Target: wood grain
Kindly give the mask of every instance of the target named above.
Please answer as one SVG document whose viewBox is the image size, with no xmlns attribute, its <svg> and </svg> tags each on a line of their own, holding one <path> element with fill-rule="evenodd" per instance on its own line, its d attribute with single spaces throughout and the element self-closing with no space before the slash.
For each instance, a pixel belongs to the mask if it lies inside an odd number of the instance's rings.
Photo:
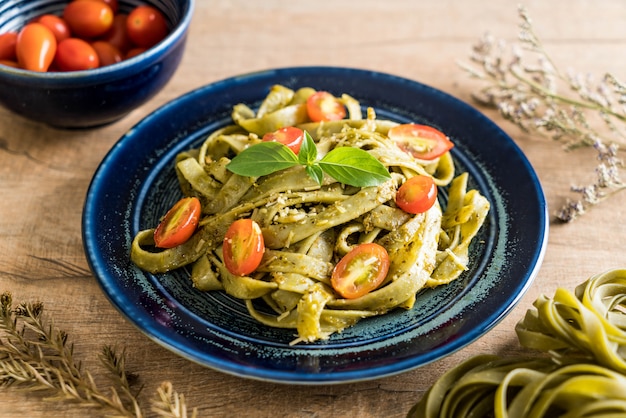
<svg viewBox="0 0 626 418">
<path fill-rule="evenodd" d="M 115 124 L 93 130 L 59 130 L 29 121 L 0 108 L 0 291 L 11 291 L 17 300 L 42 300 L 57 326 L 67 331 L 85 368 L 97 370 L 97 355 L 103 343 L 126 346 L 128 369 L 140 377 L 145 395 L 152 394 L 160 382 L 168 379 L 204 417 L 402 417 L 445 370 L 468 357 L 482 352 L 513 354 L 520 350 L 512 328 L 540 293 L 551 295 L 557 286 L 573 287 L 591 275 L 611 268 L 624 267 L 626 259 L 624 251 L 626 195 L 617 195 L 572 224 L 551 226 L 548 248 L 536 281 L 514 311 L 494 329 L 470 346 L 440 361 L 397 376 L 353 384 L 304 387 L 258 382 L 234 377 L 193 364 L 164 349 L 139 332 L 110 305 L 88 269 L 82 247 L 80 223 L 84 197 L 93 174 L 104 155 L 127 130 L 157 107 L 188 91 L 226 77 L 274 67 L 328 65 L 365 68 L 411 78 L 440 89 L 468 102 L 475 85 L 457 65 L 457 60 L 466 60 L 473 44 L 486 32 L 513 42 L 517 34 L 517 1 L 392 0 L 383 2 L 375 1 L 318 0 L 314 2 L 222 0 L 198 0 L 186 51 L 181 67 L 164 90 L 149 102 Z M 625 79 L 626 57 L 626 3 L 621 0 L 532 0 L 525 3 L 540 35 L 559 64 L 601 77 L 608 70 Z M 481 109 L 512 136 L 534 166 L 545 190 L 551 215 L 565 200 L 569 185 L 593 181 L 594 156 L 587 151 L 563 152 L 558 143 L 523 134 L 492 111 Z M 43 401 L 39 396 L 4 389 L 0 391 L 0 417 L 93 417 L 91 412 L 70 404 Z"/>
</svg>

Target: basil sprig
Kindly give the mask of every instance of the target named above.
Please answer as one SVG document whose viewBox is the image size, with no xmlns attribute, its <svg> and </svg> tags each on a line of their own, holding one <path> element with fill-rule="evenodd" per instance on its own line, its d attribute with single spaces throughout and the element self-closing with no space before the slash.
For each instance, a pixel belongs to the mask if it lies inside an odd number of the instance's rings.
<svg viewBox="0 0 626 418">
<path fill-rule="evenodd" d="M 341 147 L 335 148 L 318 160 L 317 148 L 309 133 L 305 131 L 305 138 L 297 155 L 285 145 L 277 142 L 263 142 L 250 146 L 240 153 L 229 162 L 226 167 L 229 171 L 243 176 L 258 177 L 270 174 L 297 165 L 305 166 L 306 173 L 319 184 L 321 185 L 325 173 L 344 184 L 357 187 L 365 187 L 378 185 L 390 179 L 391 177 L 386 167 L 374 157 L 362 149 L 349 147 Z"/>
</svg>

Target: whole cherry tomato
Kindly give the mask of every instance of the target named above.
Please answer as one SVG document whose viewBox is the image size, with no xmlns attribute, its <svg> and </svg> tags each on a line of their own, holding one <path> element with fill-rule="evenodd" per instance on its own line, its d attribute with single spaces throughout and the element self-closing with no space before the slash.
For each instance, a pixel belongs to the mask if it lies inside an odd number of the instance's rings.
<svg viewBox="0 0 626 418">
<path fill-rule="evenodd" d="M 331 93 L 324 91 L 319 91 L 308 97 L 306 105 L 308 114 L 310 119 L 315 122 L 323 121 L 342 120 L 346 115 L 346 110 L 344 105 L 335 97 Z"/>
<path fill-rule="evenodd" d="M 57 43 L 65 39 L 69 38 L 71 34 L 70 29 L 66 21 L 58 16 L 50 14 L 45 14 L 36 19 L 36 22 L 40 23 L 47 27 L 52 31 L 55 36 Z"/>
<path fill-rule="evenodd" d="M 100 0 L 107 4 L 111 8 L 115 15 L 119 10 L 119 5 L 118 0 Z"/>
<path fill-rule="evenodd" d="M 453 147 L 453 143 L 440 131 L 430 126 L 410 123 L 412 124 L 403 124 L 392 127 L 388 132 L 388 137 L 394 141 L 399 148 L 416 158 L 424 160 L 432 160 L 442 155 Z"/>
<path fill-rule="evenodd" d="M 260 265 L 265 248 L 263 236 L 259 225 L 254 221 L 250 219 L 238 219 L 231 224 L 225 235 L 223 243 L 223 252 L 224 264 L 228 271 L 235 275 L 242 276 L 250 274 Z"/>
<path fill-rule="evenodd" d="M 118 12 L 119 8 L 118 0 L 96 0 L 106 4 L 111 8 L 114 14 Z M 73 0 L 76 1 L 82 1 L 80 0 Z"/>
<path fill-rule="evenodd" d="M 285 127 L 273 132 L 269 132 L 264 135 L 262 139 L 264 141 L 273 141 L 281 143 L 286 146 L 290 148 L 296 155 L 298 154 L 302 143 L 304 139 L 304 133 L 301 129 L 294 127 Z"/>
<path fill-rule="evenodd" d="M 17 61 L 10 60 L 0 59 L 0 65 L 4 65 L 15 68 L 19 68 L 19 63 L 18 65 Z"/>
<path fill-rule="evenodd" d="M 16 49 L 18 34 L 17 32 L 7 32 L 0 35 L 0 60 L 4 60 L 15 61 L 17 58 Z"/>
<path fill-rule="evenodd" d="M 126 54 L 129 50 L 133 48 L 133 44 L 128 36 L 126 23 L 128 16 L 123 13 L 115 14 L 111 28 L 99 39 L 108 42 L 119 50 L 122 54 Z"/>
<path fill-rule="evenodd" d="M 417 175 L 410 178 L 400 186 L 396 194 L 396 205 L 406 212 L 414 214 L 425 212 L 431 208 L 437 199 L 437 187 L 432 177 L 424 175 Z"/>
<path fill-rule="evenodd" d="M 188 240 L 196 230 L 199 220 L 201 212 L 201 205 L 199 200 L 195 197 L 186 197 L 178 201 L 165 215 L 160 223 L 154 231 L 154 237 L 155 245 L 160 248 L 172 248 L 182 244 Z"/>
<path fill-rule="evenodd" d="M 128 35 L 134 44 L 139 47 L 150 48 L 165 38 L 168 33 L 167 21 L 161 12 L 155 8 L 147 5 L 142 5 L 135 8 L 129 13 L 127 21 L 127 31 Z"/>
<path fill-rule="evenodd" d="M 58 45 L 55 60 L 55 64 L 60 71 L 76 71 L 92 69 L 99 67 L 99 58 L 95 49 L 87 42 L 78 38 L 69 38 L 62 41 Z"/>
<path fill-rule="evenodd" d="M 120 51 L 114 46 L 108 42 L 104 41 L 94 41 L 91 45 L 97 54 L 99 59 L 100 66 L 105 66 L 114 64 L 122 61 L 123 57 Z"/>
<path fill-rule="evenodd" d="M 28 70 L 42 72 L 47 71 L 54 59 L 57 47 L 57 42 L 53 33 L 45 26 L 36 22 L 25 25 L 18 34 L 16 49 L 18 62 L 21 68 Z"/>
<path fill-rule="evenodd" d="M 129 59 L 134 57 L 146 51 L 147 51 L 148 48 L 144 48 L 136 47 L 138 48 L 133 48 L 127 52 L 124 58 L 125 59 Z"/>
<path fill-rule="evenodd" d="M 64 9 L 63 18 L 69 26 L 74 36 L 81 38 L 92 38 L 105 34 L 111 27 L 113 22 L 114 14 L 110 6 L 101 1 L 97 0 L 82 0 L 70 2 Z"/>
<path fill-rule="evenodd" d="M 351 299 L 360 297 L 376 289 L 384 280 L 388 272 L 390 264 L 390 260 L 387 250 L 379 244 L 373 243 L 360 244 L 355 247 L 339 261 L 333 270 L 331 278 L 331 284 L 334 290 L 346 299 Z"/>
</svg>

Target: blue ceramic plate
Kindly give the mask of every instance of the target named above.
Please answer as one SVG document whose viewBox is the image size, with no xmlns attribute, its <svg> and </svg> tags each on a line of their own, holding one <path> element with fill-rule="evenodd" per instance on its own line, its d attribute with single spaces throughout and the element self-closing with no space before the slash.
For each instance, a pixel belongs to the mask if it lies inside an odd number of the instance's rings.
<svg viewBox="0 0 626 418">
<path fill-rule="evenodd" d="M 545 198 L 535 173 L 522 152 L 504 132 L 473 108 L 440 91 L 410 80 L 371 71 L 329 67 L 302 67 L 271 70 L 230 78 L 193 91 L 167 104 L 140 122 L 118 141 L 101 163 L 88 190 L 83 216 L 83 240 L 89 264 L 104 292 L 116 308 L 155 342 L 192 361 L 232 375 L 268 381 L 303 384 L 343 383 L 384 377 L 417 368 L 448 355 L 471 343 L 495 326 L 515 305 L 531 284 L 538 270 L 546 247 L 548 227 Z M 293 331 L 265 327 L 250 318 L 243 304 L 221 292 L 202 293 L 194 289 L 184 270 L 155 276 L 139 270 L 129 260 L 130 242 L 137 231 L 156 225 L 158 219 L 180 196 L 173 167 L 174 156 L 181 151 L 198 146 L 210 132 L 229 123 L 232 106 L 242 102 L 252 106 L 258 105 L 275 83 L 294 88 L 305 86 L 352 95 L 365 107 L 374 107 L 380 119 L 431 124 L 447 133 L 456 145 L 452 152 L 459 171 L 469 171 L 471 188 L 476 188 L 491 201 L 491 212 L 477 239 L 481 244 L 471 247 L 471 268 L 451 284 L 419 293 L 414 309 L 394 311 L 385 315 L 365 320 L 326 341 L 288 346 L 294 337 Z"/>
</svg>

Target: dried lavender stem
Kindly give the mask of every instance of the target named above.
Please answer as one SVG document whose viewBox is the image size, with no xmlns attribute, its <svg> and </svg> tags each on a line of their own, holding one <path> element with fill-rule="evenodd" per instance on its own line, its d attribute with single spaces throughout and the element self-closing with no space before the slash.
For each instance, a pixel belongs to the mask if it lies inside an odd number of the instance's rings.
<svg viewBox="0 0 626 418">
<path fill-rule="evenodd" d="M 576 73 L 567 77 L 559 71 L 534 30 L 530 17 L 524 7 L 517 9 L 521 20 L 519 38 L 521 45 L 512 45 L 510 61 L 505 58 L 504 41 L 496 41 L 488 35 L 472 48 L 471 60 L 481 66 L 480 70 L 465 64 L 459 64 L 472 76 L 484 80 L 487 84 L 471 96 L 480 104 L 497 108 L 502 116 L 516 125 L 525 132 L 550 133 L 553 139 L 563 141 L 567 149 L 583 146 L 593 146 L 600 162 L 596 169 L 596 181 L 586 186 L 572 186 L 570 191 L 579 195 L 577 199 L 569 199 L 556 215 L 560 221 L 569 222 L 584 214 L 589 209 L 626 188 L 619 175 L 624 165 L 617 156 L 618 144 L 624 144 L 626 115 L 626 85 L 607 73 L 599 84 L 593 86 L 590 78 Z M 525 49 L 537 55 L 537 64 L 529 64 L 523 60 L 522 53 Z M 611 135 L 596 130 L 591 122 L 601 122 Z M 571 94 L 562 94 L 556 88 L 563 83 L 568 84 Z"/>
<path fill-rule="evenodd" d="M 608 108 L 592 102 L 576 100 L 570 97 L 555 93 L 552 92 L 540 84 L 535 82 L 534 81 L 523 76 L 517 68 L 511 67 L 510 72 L 517 80 L 528 85 L 540 95 L 549 98 L 553 99 L 562 103 L 572 105 L 578 107 L 601 112 L 614 117 L 622 121 L 626 122 L 626 115 L 618 113 Z"/>
</svg>

